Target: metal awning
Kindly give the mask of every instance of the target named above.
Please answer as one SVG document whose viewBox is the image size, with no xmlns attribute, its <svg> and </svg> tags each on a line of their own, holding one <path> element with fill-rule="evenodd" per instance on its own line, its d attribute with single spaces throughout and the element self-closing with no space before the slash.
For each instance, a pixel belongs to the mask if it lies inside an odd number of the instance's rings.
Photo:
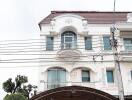
<svg viewBox="0 0 132 100">
<path fill-rule="evenodd" d="M 87 87 L 75 86 L 70 86 L 66 87 L 62 87 L 54 89 L 49 90 L 41 93 L 37 95 L 32 97 L 30 100 L 118 100 L 118 99 L 111 95 L 102 91 Z"/>
</svg>

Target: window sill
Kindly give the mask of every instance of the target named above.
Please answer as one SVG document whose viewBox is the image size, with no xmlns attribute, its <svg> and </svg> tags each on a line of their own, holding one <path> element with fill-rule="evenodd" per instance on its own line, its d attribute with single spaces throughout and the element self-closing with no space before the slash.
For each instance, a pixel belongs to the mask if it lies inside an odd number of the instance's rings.
<svg viewBox="0 0 132 100">
<path fill-rule="evenodd" d="M 82 83 L 92 83 L 89 81 L 82 81 Z"/>
<path fill-rule="evenodd" d="M 54 50 L 50 50 L 46 49 L 45 51 L 56 51 Z"/>
<path fill-rule="evenodd" d="M 115 86 L 116 85 L 114 81 L 113 83 L 107 83 L 109 87 L 110 86 Z"/>
<path fill-rule="evenodd" d="M 91 49 L 93 50 L 89 50 L 85 49 L 86 52 L 95 52 L 95 50 Z"/>
<path fill-rule="evenodd" d="M 113 52 L 113 50 L 103 50 L 102 52 L 106 53 L 109 52 Z"/>
<path fill-rule="evenodd" d="M 102 50 L 106 52 L 109 51 L 113 51 L 111 50 Z"/>
<path fill-rule="evenodd" d="M 128 82 L 132 83 L 132 80 L 128 80 Z"/>
</svg>

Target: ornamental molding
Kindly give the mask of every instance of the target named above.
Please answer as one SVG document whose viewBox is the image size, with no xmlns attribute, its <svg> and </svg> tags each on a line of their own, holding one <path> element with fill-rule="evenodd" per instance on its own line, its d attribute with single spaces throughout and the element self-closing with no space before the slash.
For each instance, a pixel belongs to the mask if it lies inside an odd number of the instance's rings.
<svg viewBox="0 0 132 100">
<path fill-rule="evenodd" d="M 72 18 L 82 19 L 80 20 L 85 19 L 84 17 L 74 14 L 62 14 L 64 15 L 60 15 L 58 16 L 53 18 L 53 20 L 55 20 L 65 17 L 72 17 L 70 18 L 74 17 Z"/>
</svg>

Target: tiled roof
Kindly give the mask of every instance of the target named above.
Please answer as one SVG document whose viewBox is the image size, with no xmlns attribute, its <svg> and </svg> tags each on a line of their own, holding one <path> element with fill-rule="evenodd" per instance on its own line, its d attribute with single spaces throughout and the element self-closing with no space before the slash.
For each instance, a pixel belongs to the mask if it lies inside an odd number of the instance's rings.
<svg viewBox="0 0 132 100">
<path fill-rule="evenodd" d="M 40 22 L 39 25 L 42 24 L 49 24 L 52 19 L 57 16 L 64 14 L 73 14 L 81 16 L 88 20 L 88 23 L 95 24 L 109 24 L 113 23 L 113 19 L 115 22 L 120 22 L 127 21 L 127 14 L 131 12 L 115 12 L 114 14 L 114 18 L 113 16 L 113 12 L 103 12 L 89 11 L 51 11 L 51 14 L 49 15 Z"/>
</svg>

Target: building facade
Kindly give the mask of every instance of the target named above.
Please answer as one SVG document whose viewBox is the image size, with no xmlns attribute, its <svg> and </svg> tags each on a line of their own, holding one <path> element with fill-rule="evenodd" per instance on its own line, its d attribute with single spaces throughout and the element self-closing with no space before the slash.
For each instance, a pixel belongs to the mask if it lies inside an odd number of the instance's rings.
<svg viewBox="0 0 132 100">
<path fill-rule="evenodd" d="M 117 75 L 115 71 L 115 66 L 114 57 L 112 49 L 110 39 L 111 41 L 111 34 L 110 29 L 114 22 L 116 28 L 115 37 L 117 40 L 118 50 L 117 48 L 119 59 L 121 72 L 123 84 L 124 94 L 126 96 L 132 95 L 132 12 L 100 12 L 78 11 L 52 11 L 50 15 L 43 19 L 39 24 L 40 29 L 41 47 L 42 53 L 40 58 L 39 79 L 39 85 L 38 90 L 40 92 L 60 87 L 71 86 L 81 86 L 88 87 L 102 91 L 118 97 L 118 84 Z"/>
</svg>

